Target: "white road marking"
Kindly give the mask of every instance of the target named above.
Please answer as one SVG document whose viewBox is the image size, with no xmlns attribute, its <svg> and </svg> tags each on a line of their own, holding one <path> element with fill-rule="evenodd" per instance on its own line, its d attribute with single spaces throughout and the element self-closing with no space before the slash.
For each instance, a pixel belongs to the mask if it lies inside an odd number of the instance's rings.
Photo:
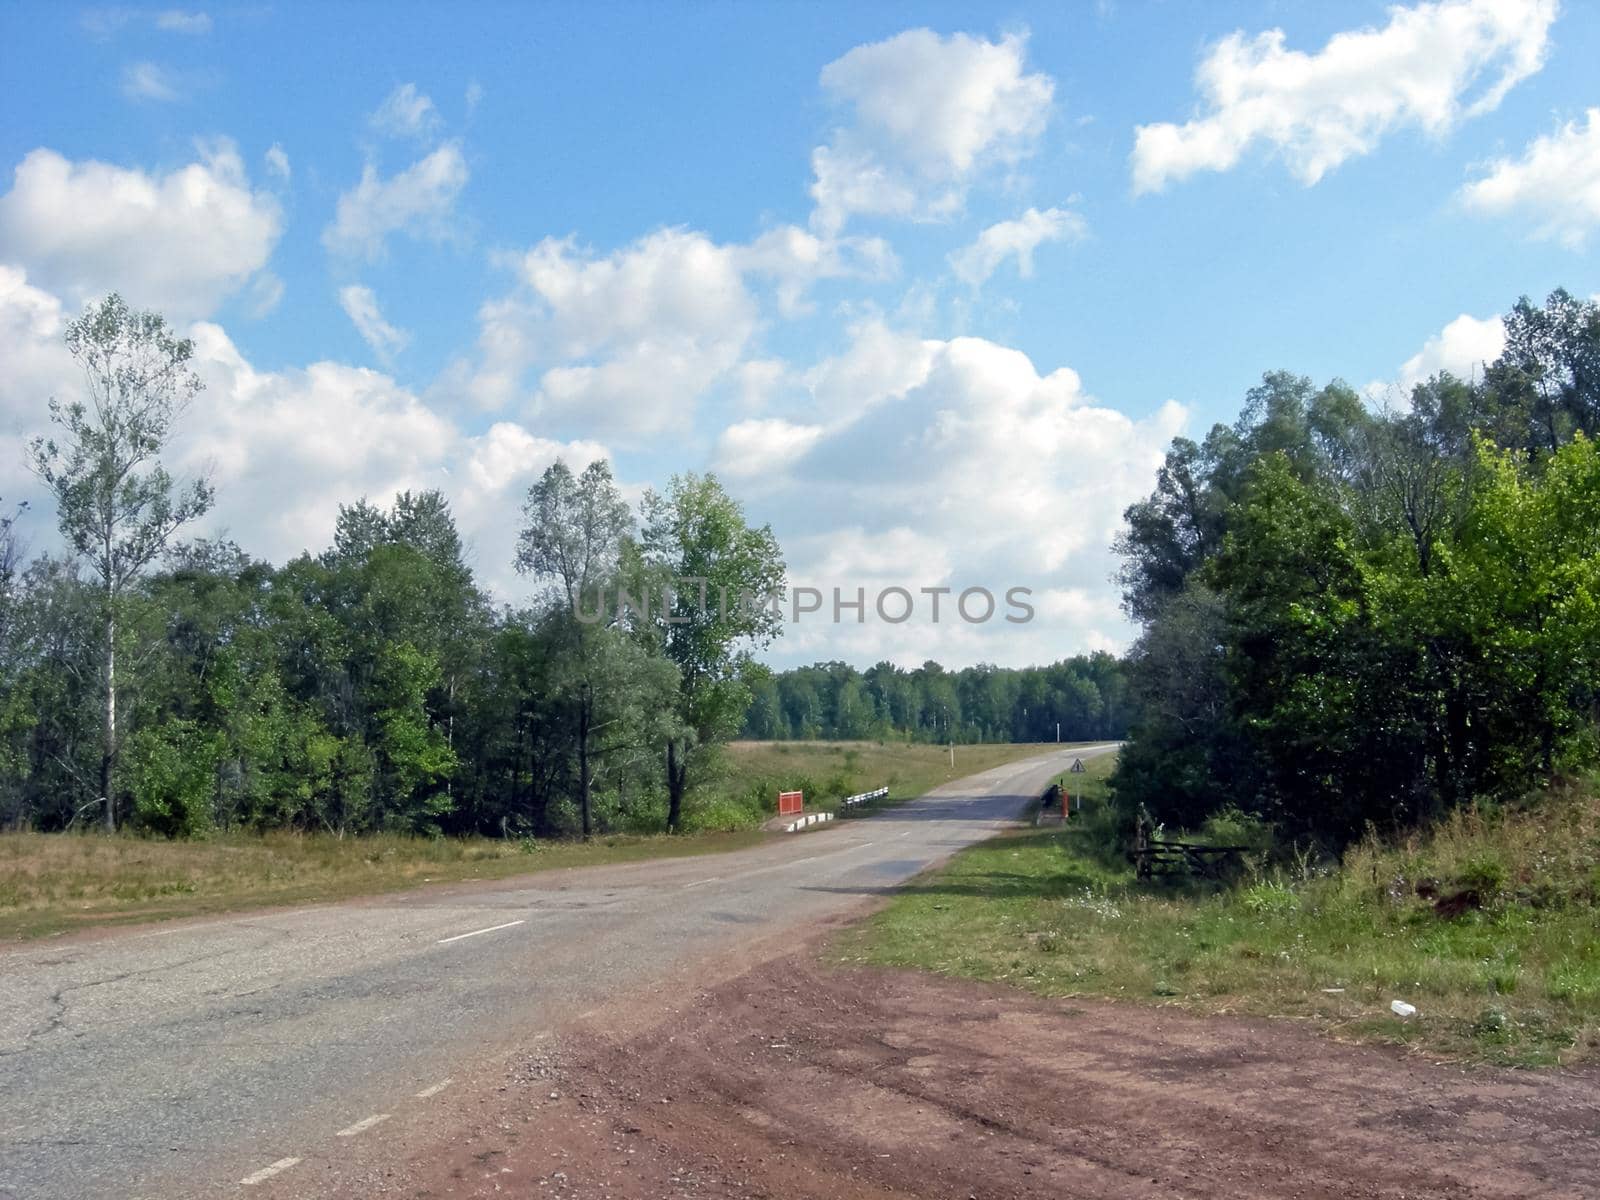
<svg viewBox="0 0 1600 1200">
<path fill-rule="evenodd" d="M 722 877 L 711 877 L 700 880 L 684 885 L 685 889 L 697 887 L 707 884 L 720 881 Z"/>
<path fill-rule="evenodd" d="M 414 1094 L 415 1098 L 426 1099 L 438 1094 L 450 1086 L 453 1082 L 453 1078 L 447 1078 Z"/>
<path fill-rule="evenodd" d="M 391 1114 L 384 1113 L 369 1116 L 336 1133 L 337 1137 L 350 1137 L 355 1136 L 367 1130 L 388 1119 Z"/>
<path fill-rule="evenodd" d="M 255 1186 L 300 1163 L 301 1159 L 297 1157 L 288 1157 L 279 1160 L 240 1180 L 241 1186 Z"/>
<path fill-rule="evenodd" d="M 525 923 L 525 919 L 517 919 L 509 922 L 444 938 L 438 939 L 438 944 L 445 944 L 516 926 Z"/>
</svg>

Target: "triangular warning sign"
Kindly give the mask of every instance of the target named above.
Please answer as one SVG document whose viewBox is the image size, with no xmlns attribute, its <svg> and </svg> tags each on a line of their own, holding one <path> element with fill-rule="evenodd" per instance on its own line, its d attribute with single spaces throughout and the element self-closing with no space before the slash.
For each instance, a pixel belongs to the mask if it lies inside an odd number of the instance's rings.
<svg viewBox="0 0 1600 1200">
<path fill-rule="evenodd" d="M 1085 768 L 1081 758 L 1076 758 L 1073 763 L 1070 769 L 1070 773 L 1085 773 Z"/>
</svg>

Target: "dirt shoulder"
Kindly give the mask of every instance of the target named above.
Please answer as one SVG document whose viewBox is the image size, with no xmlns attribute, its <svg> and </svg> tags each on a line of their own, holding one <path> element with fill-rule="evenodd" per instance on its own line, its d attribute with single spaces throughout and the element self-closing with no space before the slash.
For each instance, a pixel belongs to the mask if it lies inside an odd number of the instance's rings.
<svg viewBox="0 0 1600 1200">
<path fill-rule="evenodd" d="M 1164 1009 L 1041 999 L 1008 988 L 903 971 L 823 968 L 810 948 L 756 966 L 706 990 L 677 991 L 673 1011 L 622 1007 L 515 1055 L 500 1074 L 460 1093 L 406 1138 L 409 1158 L 313 1181 L 316 1195 L 439 1197 L 877 1197 L 1505 1197 L 1600 1196 L 1600 1071 L 1541 1073 L 1438 1065 L 1388 1049 L 1337 1044 L 1294 1022 L 1192 1016 Z"/>
</svg>

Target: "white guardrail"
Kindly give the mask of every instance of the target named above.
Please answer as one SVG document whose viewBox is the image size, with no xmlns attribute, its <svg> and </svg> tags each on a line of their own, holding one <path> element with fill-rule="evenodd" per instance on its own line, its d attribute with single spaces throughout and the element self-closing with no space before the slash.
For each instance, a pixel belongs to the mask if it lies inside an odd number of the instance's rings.
<svg viewBox="0 0 1600 1200">
<path fill-rule="evenodd" d="M 841 799 L 840 808 L 847 808 L 875 800 L 887 798 L 890 789 L 886 786 L 872 791 L 854 795 Z"/>
</svg>

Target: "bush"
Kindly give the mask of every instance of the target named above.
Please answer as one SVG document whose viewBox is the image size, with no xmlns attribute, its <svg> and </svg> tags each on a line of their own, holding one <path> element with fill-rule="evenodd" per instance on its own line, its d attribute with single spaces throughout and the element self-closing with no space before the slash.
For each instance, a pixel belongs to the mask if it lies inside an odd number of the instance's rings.
<svg viewBox="0 0 1600 1200">
<path fill-rule="evenodd" d="M 129 739 L 123 759 L 123 775 L 133 800 L 133 819 L 140 827 L 170 837 L 190 837 L 209 831 L 213 825 L 212 802 L 215 792 L 216 735 L 204 733 L 194 721 L 171 720 L 159 726 L 136 731 Z"/>
<path fill-rule="evenodd" d="M 1504 862 L 1491 855 L 1480 855 L 1469 859 L 1459 869 L 1457 880 L 1461 887 L 1477 892 L 1485 902 L 1496 897 L 1503 891 L 1508 875 Z"/>
<path fill-rule="evenodd" d="M 1240 902 L 1250 912 L 1259 916 L 1280 916 L 1294 913 L 1300 908 L 1300 900 L 1298 894 L 1286 884 L 1276 881 L 1260 881 L 1242 891 Z"/>
</svg>

